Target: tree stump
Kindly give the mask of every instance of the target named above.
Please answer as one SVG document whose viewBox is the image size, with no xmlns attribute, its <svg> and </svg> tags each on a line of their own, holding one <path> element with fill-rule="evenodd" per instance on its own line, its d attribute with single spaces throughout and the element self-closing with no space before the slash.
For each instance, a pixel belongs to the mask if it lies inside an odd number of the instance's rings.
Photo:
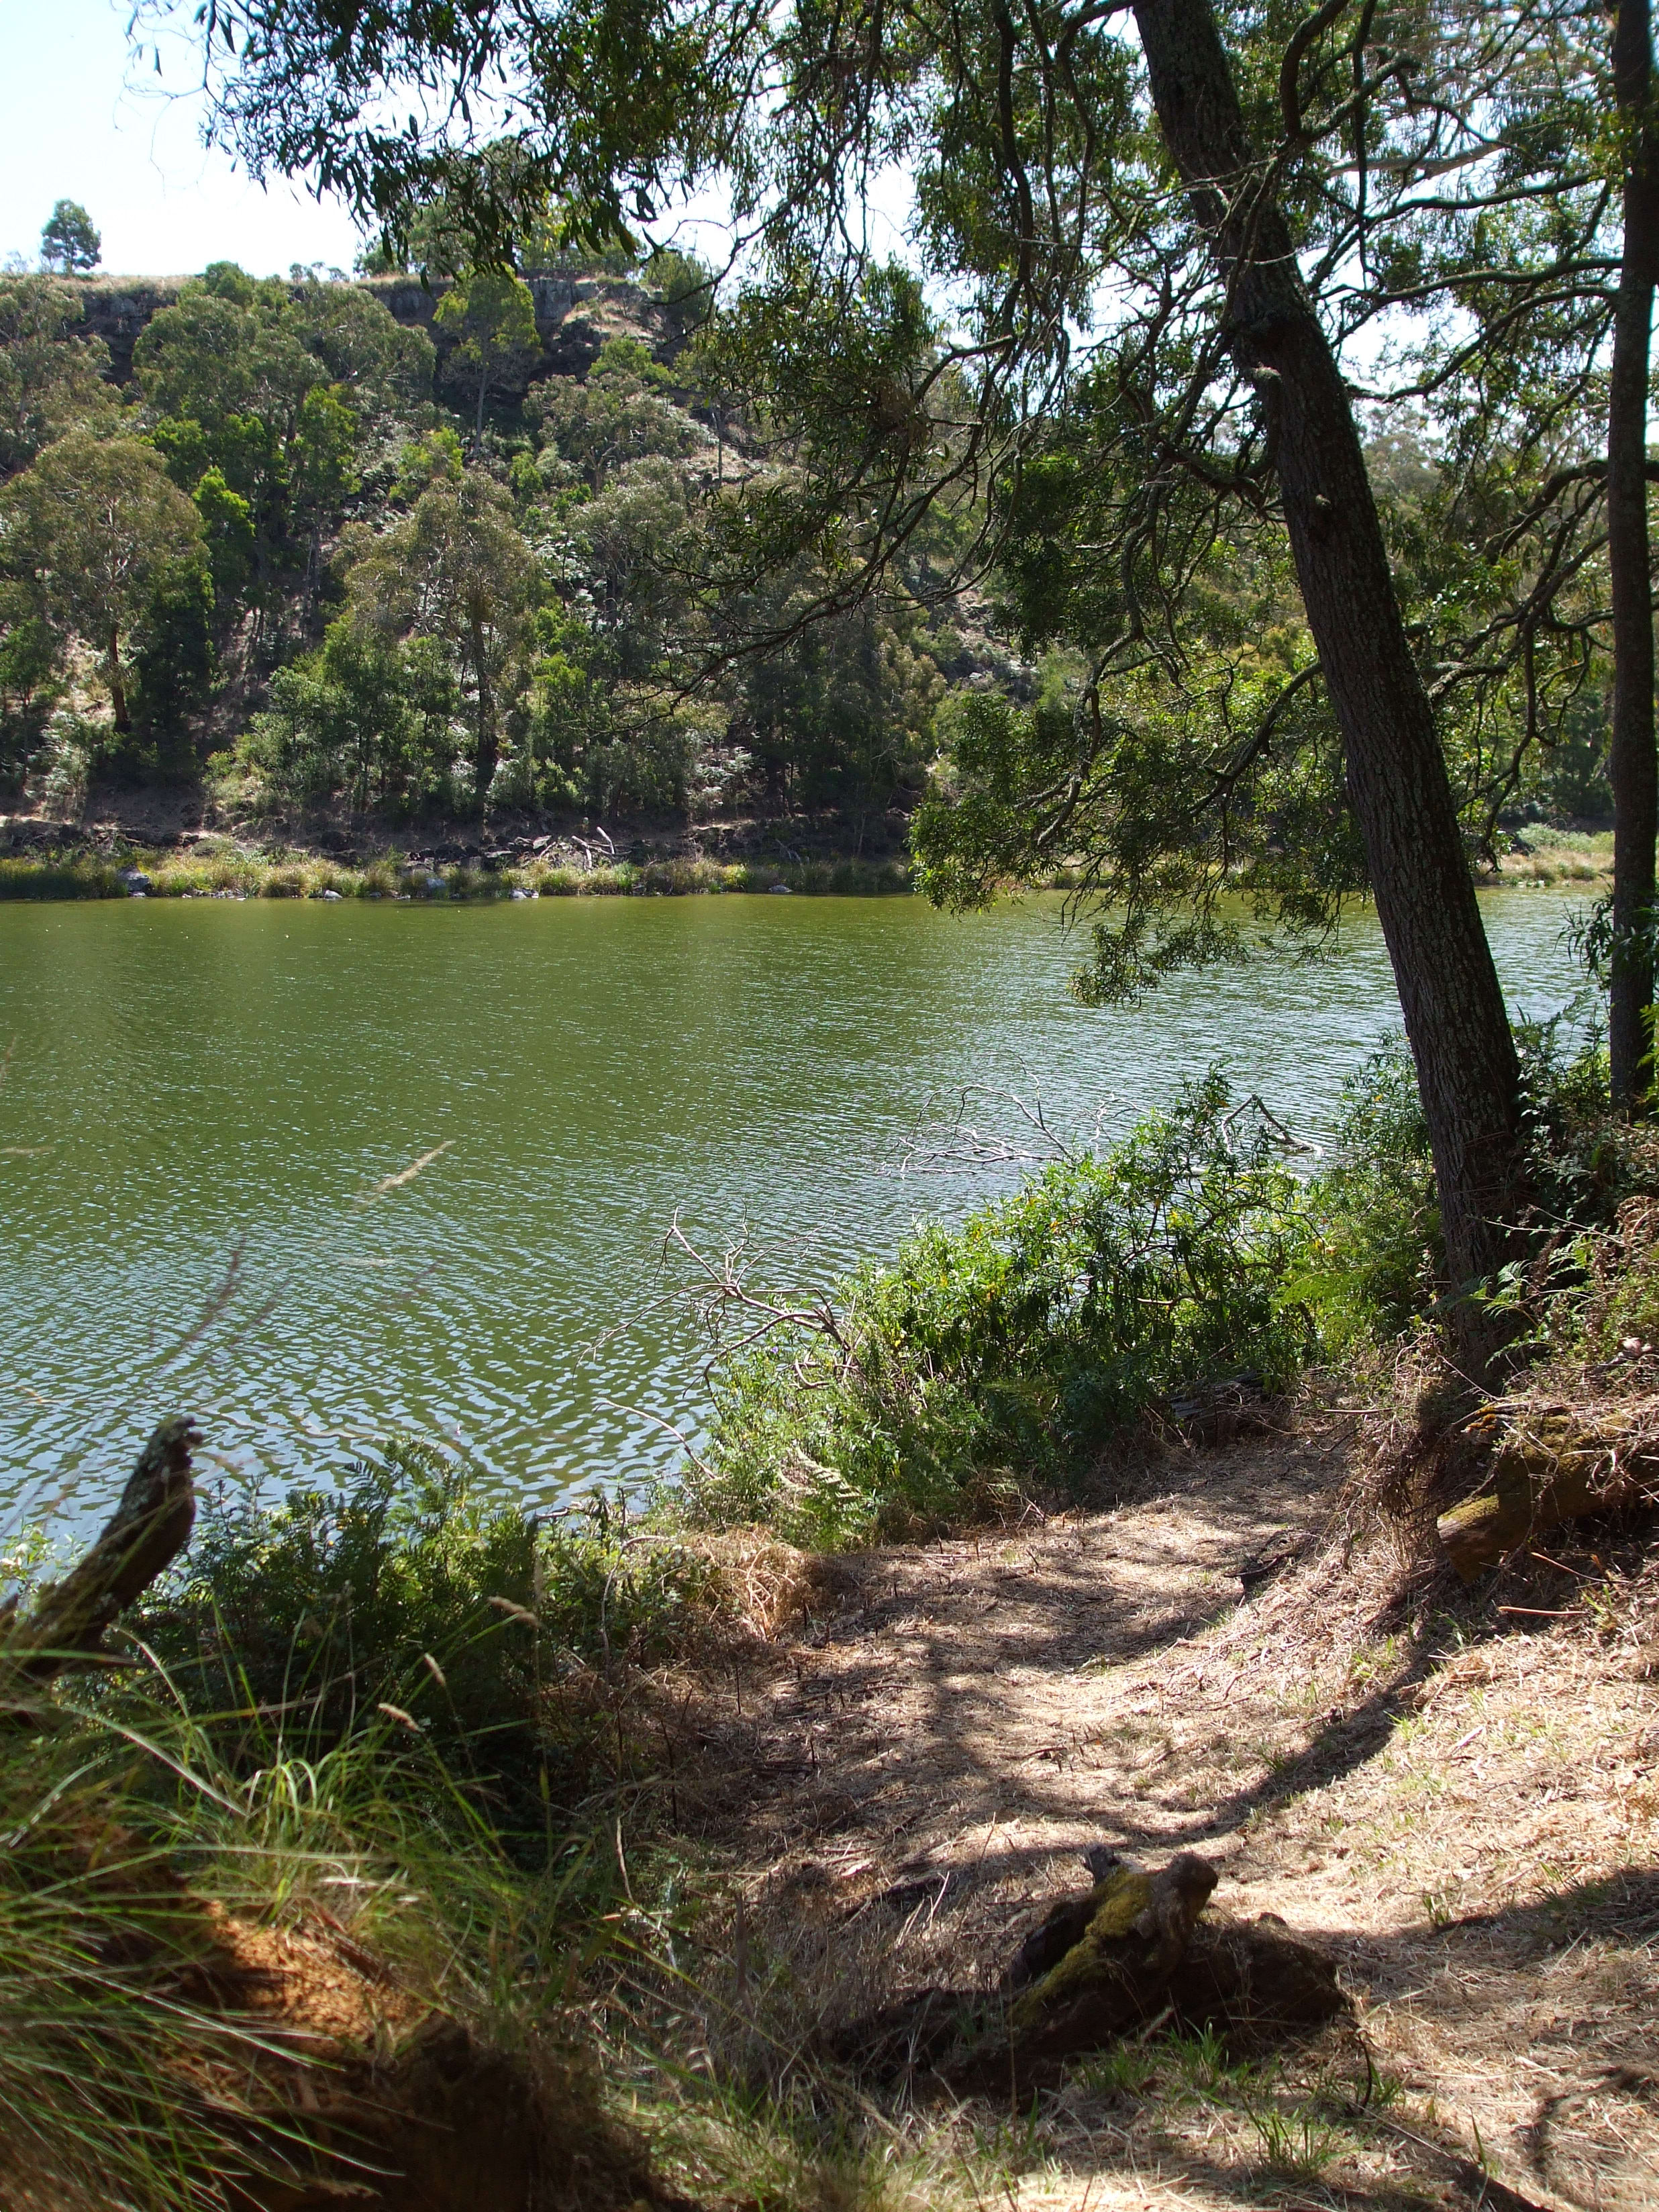
<svg viewBox="0 0 1659 2212">
<path fill-rule="evenodd" d="M 63 1579 L 41 1588 L 27 1613 L 20 1619 L 15 1597 L 0 1613 L 0 1711 L 17 1716 L 39 1711 L 38 1692 L 66 1669 L 99 1664 L 104 1635 L 119 1614 L 170 1565 L 189 1540 L 196 1510 L 191 1454 L 201 1439 L 187 1416 L 173 1415 L 161 1421 L 144 1448 L 112 1517 L 89 1551 Z"/>
<path fill-rule="evenodd" d="M 1203 1917 L 1218 1880 L 1217 1869 L 1194 1853 L 1181 1853 L 1155 1874 L 1125 1864 L 1110 1869 L 1090 1890 L 1064 1899 L 1022 1943 L 997 1996 L 927 1989 L 846 2031 L 837 2042 L 838 2054 L 887 2080 L 902 2077 L 955 2094 L 1004 2096 L 1054 2079 L 1066 2060 L 1168 2021 L 1179 2029 L 1213 2028 L 1238 2048 L 1252 2047 L 1322 2026 L 1347 2009 L 1330 1961 L 1271 1914 L 1249 1922 Z"/>
</svg>

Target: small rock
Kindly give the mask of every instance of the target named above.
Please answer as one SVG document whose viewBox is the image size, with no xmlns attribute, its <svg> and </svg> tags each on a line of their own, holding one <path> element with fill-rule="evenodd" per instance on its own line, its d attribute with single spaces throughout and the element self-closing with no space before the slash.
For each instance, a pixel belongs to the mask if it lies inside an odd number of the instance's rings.
<svg viewBox="0 0 1659 2212">
<path fill-rule="evenodd" d="M 776 884 L 768 887 L 772 895 L 793 895 L 793 887 L 781 884 Z"/>
<path fill-rule="evenodd" d="M 510 895 L 514 901 L 528 900 L 535 896 L 535 892 L 520 886 L 514 886 Z"/>
<path fill-rule="evenodd" d="M 341 899 L 342 895 L 337 890 L 332 889 L 325 889 L 320 896 L 325 900 L 337 902 Z"/>
<path fill-rule="evenodd" d="M 152 888 L 151 881 L 147 875 L 137 868 L 128 867 L 118 872 L 117 880 L 130 896 L 146 896 Z"/>
</svg>

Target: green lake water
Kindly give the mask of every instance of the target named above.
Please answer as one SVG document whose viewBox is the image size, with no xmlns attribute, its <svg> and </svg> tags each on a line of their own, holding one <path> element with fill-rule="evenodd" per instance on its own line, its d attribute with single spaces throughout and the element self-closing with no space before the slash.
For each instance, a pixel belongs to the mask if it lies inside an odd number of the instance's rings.
<svg viewBox="0 0 1659 2212">
<path fill-rule="evenodd" d="M 1050 899 L 963 921 L 917 901 L 734 897 L 556 900 L 462 907 L 205 901 L 0 906 L 0 1528 L 30 1507 L 100 1505 L 155 1418 L 178 1407 L 195 1413 L 221 1465 L 239 1474 L 325 1479 L 354 1447 L 402 1428 L 463 1446 L 511 1485 L 550 1500 L 577 1486 L 672 1468 L 679 1449 L 661 1422 L 696 1433 L 706 1403 L 697 1340 L 658 1265 L 670 1222 L 716 1248 L 744 1231 L 791 1285 L 822 1285 L 863 1254 L 887 1252 L 919 1213 L 954 1212 L 1020 1172 L 996 1157 L 951 1172 L 900 1172 L 920 1117 L 953 1108 L 964 1086 L 1011 1087 L 1060 1128 L 1116 1133 L 1218 1057 L 1302 1135 L 1326 1129 L 1341 1080 L 1398 1016 L 1377 931 L 1362 918 L 1324 964 L 1256 964 L 1174 981 L 1138 1011 L 1084 1010 L 1064 988 L 1079 950 Z M 1578 900 L 1517 890 L 1486 898 L 1487 923 L 1513 1003 L 1550 1013 L 1577 987 L 1562 931 Z M 993 1154 L 1023 1126 L 1012 1105 L 975 1096 L 967 1115 Z M 436 1159 L 378 1196 L 376 1187 L 441 1146 Z"/>
</svg>

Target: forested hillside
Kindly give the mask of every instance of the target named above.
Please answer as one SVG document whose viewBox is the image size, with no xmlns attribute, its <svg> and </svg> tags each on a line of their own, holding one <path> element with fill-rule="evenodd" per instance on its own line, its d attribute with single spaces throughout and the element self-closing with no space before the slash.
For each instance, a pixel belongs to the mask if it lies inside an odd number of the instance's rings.
<svg viewBox="0 0 1659 2212">
<path fill-rule="evenodd" d="M 8 275 L 0 291 L 0 806 L 73 822 L 94 797 L 197 794 L 223 819 L 295 833 L 348 814 L 397 825 L 510 810 L 592 819 L 827 814 L 848 849 L 883 844 L 924 780 L 939 706 L 954 682 L 1020 690 L 1024 680 L 977 608 L 928 602 L 927 579 L 945 561 L 923 539 L 884 592 L 823 622 L 799 623 L 828 580 L 808 554 L 734 600 L 713 549 L 727 491 L 779 469 L 753 422 L 708 371 L 695 341 L 707 286 L 695 263 L 526 255 L 526 276 L 380 274 L 255 280 L 231 264 L 181 280 Z M 729 649 L 736 623 L 774 640 L 766 653 Z"/>
</svg>

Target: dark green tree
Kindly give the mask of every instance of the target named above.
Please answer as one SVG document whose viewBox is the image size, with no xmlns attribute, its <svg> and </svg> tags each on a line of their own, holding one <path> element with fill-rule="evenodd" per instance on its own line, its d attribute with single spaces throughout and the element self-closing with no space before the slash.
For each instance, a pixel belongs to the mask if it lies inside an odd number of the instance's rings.
<svg viewBox="0 0 1659 2212">
<path fill-rule="evenodd" d="M 134 349 L 135 373 L 146 403 L 152 438 L 179 486 L 194 493 L 210 471 L 247 508 L 255 593 L 267 594 L 277 568 L 301 564 L 314 586 L 322 537 L 356 483 L 356 457 L 378 423 L 405 415 L 429 397 L 433 349 L 423 333 L 398 326 L 382 306 L 352 285 L 256 281 L 232 264 L 218 264 L 185 289 L 178 302 L 153 317 Z"/>
<path fill-rule="evenodd" d="M 59 198 L 41 233 L 41 259 L 43 267 L 69 275 L 85 274 L 96 267 L 101 257 L 101 238 L 86 210 L 76 202 Z"/>
<path fill-rule="evenodd" d="M 435 639 L 447 647 L 466 694 L 471 723 L 475 804 L 486 804 L 500 759 L 503 696 L 521 683 L 532 612 L 539 590 L 535 562 L 514 520 L 508 496 L 481 471 L 437 466 L 406 520 L 376 538 L 358 538 L 347 581 L 356 620 L 389 639 Z"/>
<path fill-rule="evenodd" d="M 78 428 L 46 448 L 31 467 L 0 489 L 0 568 L 25 583 L 61 641 L 77 635 L 99 655 L 109 688 L 115 729 L 124 733 L 131 727 L 126 668 L 131 635 L 157 599 L 205 568 L 202 522 L 195 505 L 169 482 L 159 454 L 132 438 L 102 441 Z"/>
<path fill-rule="evenodd" d="M 435 312 L 434 323 L 453 341 L 455 356 L 476 389 L 475 443 L 482 443 L 484 407 L 492 379 L 521 363 L 537 349 L 538 339 L 533 299 L 527 284 L 509 271 L 485 269 L 468 271 L 445 293 Z"/>
</svg>

